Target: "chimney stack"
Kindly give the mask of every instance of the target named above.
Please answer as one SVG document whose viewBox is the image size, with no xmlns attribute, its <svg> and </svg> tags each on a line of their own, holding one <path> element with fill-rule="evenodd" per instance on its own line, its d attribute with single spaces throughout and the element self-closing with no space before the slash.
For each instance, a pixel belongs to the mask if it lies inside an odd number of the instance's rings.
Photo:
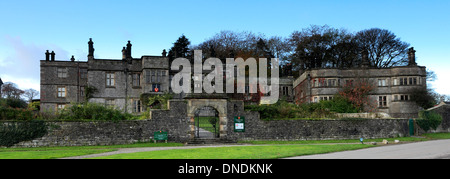
<svg viewBox="0 0 450 179">
<path fill-rule="evenodd" d="M 73 54 L 70 60 L 73 62 L 75 61 L 74 55 Z"/>
<path fill-rule="evenodd" d="M 94 44 L 91 37 L 90 39 L 89 37 L 88 48 L 88 60 L 93 60 L 94 58 L 94 52 L 95 48 L 94 50 L 93 45 Z"/>
<path fill-rule="evenodd" d="M 366 68 L 370 66 L 370 62 L 368 57 L 368 53 L 367 49 L 363 49 L 361 53 L 362 55 L 361 67 Z"/>
<path fill-rule="evenodd" d="M 122 52 L 122 60 L 126 60 L 127 54 L 127 52 L 126 47 L 123 47 Z"/>
<path fill-rule="evenodd" d="M 166 57 L 167 53 L 165 49 L 163 49 L 162 56 L 165 57 Z"/>
<path fill-rule="evenodd" d="M 50 54 L 51 56 L 51 61 L 55 61 L 55 54 L 53 50 Z"/>
<path fill-rule="evenodd" d="M 131 50 L 132 44 L 130 42 L 130 40 L 129 40 L 127 45 L 125 46 L 127 46 L 126 49 L 127 52 L 126 55 L 127 58 L 132 58 L 131 54 Z"/>
<path fill-rule="evenodd" d="M 415 54 L 416 50 L 415 52 L 414 47 L 410 47 L 412 48 L 409 48 L 408 53 L 408 66 L 417 66 L 416 60 L 415 58 Z"/>
<path fill-rule="evenodd" d="M 49 61 L 49 56 L 50 54 L 48 50 L 46 50 L 45 56 L 46 56 L 45 60 L 48 61 Z"/>
</svg>

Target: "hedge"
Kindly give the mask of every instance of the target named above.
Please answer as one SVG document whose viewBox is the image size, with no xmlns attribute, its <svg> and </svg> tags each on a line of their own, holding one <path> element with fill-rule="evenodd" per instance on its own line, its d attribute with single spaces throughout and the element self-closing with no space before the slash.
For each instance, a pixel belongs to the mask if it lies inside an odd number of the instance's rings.
<svg viewBox="0 0 450 179">
<path fill-rule="evenodd" d="M 0 146 L 4 146 L 9 147 L 13 146 L 13 145 L 23 141 L 27 141 L 44 136 L 47 132 L 47 126 L 45 122 L 40 120 L 31 120 L 29 121 L 12 122 L 8 122 L 1 124 L 0 125 Z"/>
</svg>

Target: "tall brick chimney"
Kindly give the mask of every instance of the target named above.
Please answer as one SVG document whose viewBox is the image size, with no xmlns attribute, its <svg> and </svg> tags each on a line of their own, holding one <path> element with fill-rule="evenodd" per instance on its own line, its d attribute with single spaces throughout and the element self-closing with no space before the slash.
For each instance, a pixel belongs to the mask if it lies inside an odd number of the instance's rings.
<svg viewBox="0 0 450 179">
<path fill-rule="evenodd" d="M 50 53 L 51 57 L 51 61 L 55 61 L 55 52 L 53 51 Z"/>
<path fill-rule="evenodd" d="M 89 38 L 88 47 L 88 60 L 93 60 L 94 58 L 94 52 L 95 50 L 93 46 L 94 42 L 93 44 L 92 38 Z"/>
<path fill-rule="evenodd" d="M 126 55 L 127 58 L 132 58 L 131 53 L 132 44 L 130 42 L 130 40 L 129 40 L 127 45 L 125 46 L 127 46 L 126 49 L 127 54 Z"/>
<path fill-rule="evenodd" d="M 412 48 L 409 48 L 408 53 L 408 66 L 417 66 L 415 55 L 416 50 L 415 52 L 414 47 L 410 47 Z"/>
<path fill-rule="evenodd" d="M 48 61 L 49 61 L 49 54 L 50 56 L 49 50 L 46 50 L 45 56 L 46 56 L 45 60 Z"/>
</svg>

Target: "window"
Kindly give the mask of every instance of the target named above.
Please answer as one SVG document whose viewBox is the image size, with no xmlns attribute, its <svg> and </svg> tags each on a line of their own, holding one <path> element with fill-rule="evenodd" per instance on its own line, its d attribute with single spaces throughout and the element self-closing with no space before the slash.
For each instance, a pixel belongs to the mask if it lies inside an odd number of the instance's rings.
<svg viewBox="0 0 450 179">
<path fill-rule="evenodd" d="M 57 87 L 57 97 L 63 98 L 66 97 L 66 87 Z"/>
<path fill-rule="evenodd" d="M 285 96 L 289 96 L 288 89 L 288 87 L 286 86 L 282 86 L 282 95 Z"/>
<path fill-rule="evenodd" d="M 393 84 L 394 86 L 398 85 L 398 79 L 396 78 L 393 79 Z"/>
<path fill-rule="evenodd" d="M 57 104 L 57 110 L 60 110 L 65 108 L 66 106 L 66 104 Z"/>
<path fill-rule="evenodd" d="M 132 73 L 133 86 L 136 87 L 140 86 L 140 74 L 138 73 L 134 73 L 133 75 Z"/>
<path fill-rule="evenodd" d="M 146 80 L 146 83 L 151 83 L 151 72 L 152 71 L 148 70 L 146 72 L 146 78 L 145 76 Z"/>
<path fill-rule="evenodd" d="M 397 101 L 398 99 L 398 95 L 394 95 L 394 101 Z"/>
<path fill-rule="evenodd" d="M 133 112 L 138 113 L 142 112 L 141 111 L 141 101 L 139 100 L 133 100 Z"/>
<path fill-rule="evenodd" d="M 332 87 L 337 86 L 336 83 L 336 79 L 328 79 L 328 86 Z"/>
<path fill-rule="evenodd" d="M 151 81 L 151 82 L 155 83 L 156 81 L 156 73 L 153 69 L 153 71 L 151 71 L 151 76 L 152 74 Z"/>
<path fill-rule="evenodd" d="M 83 97 L 85 97 L 85 88 L 86 87 L 82 86 L 80 88 L 80 97 L 82 97 L 81 99 L 85 99 Z"/>
<path fill-rule="evenodd" d="M 400 85 L 408 85 L 408 84 L 407 81 L 408 83 L 408 78 L 400 78 Z"/>
<path fill-rule="evenodd" d="M 403 101 L 408 101 L 409 99 L 409 95 L 400 95 L 400 100 Z"/>
<path fill-rule="evenodd" d="M 378 86 L 381 86 L 379 87 L 383 86 L 387 86 L 386 79 L 378 79 Z"/>
<path fill-rule="evenodd" d="M 87 77 L 87 69 L 85 68 L 81 68 L 80 71 L 80 78 L 82 79 L 86 79 Z"/>
<path fill-rule="evenodd" d="M 106 99 L 105 101 L 105 105 L 108 106 L 114 106 L 115 104 L 115 100 L 113 99 Z"/>
<path fill-rule="evenodd" d="M 113 72 L 109 72 L 107 73 L 106 74 L 106 84 L 107 88 L 108 86 L 111 87 L 115 86 L 115 73 Z"/>
<path fill-rule="evenodd" d="M 417 78 L 415 76 L 413 79 L 413 83 L 411 84 L 416 85 L 417 85 Z"/>
<path fill-rule="evenodd" d="M 378 99 L 379 107 L 387 107 L 387 97 L 385 96 L 379 96 L 379 101 Z"/>
<path fill-rule="evenodd" d="M 60 78 L 66 78 L 67 76 L 67 68 L 57 68 L 57 76 Z"/>
<path fill-rule="evenodd" d="M 157 71 L 157 82 L 160 83 L 161 81 L 162 71 Z"/>
<path fill-rule="evenodd" d="M 160 84 L 152 84 L 152 91 L 155 92 L 161 92 Z"/>
</svg>

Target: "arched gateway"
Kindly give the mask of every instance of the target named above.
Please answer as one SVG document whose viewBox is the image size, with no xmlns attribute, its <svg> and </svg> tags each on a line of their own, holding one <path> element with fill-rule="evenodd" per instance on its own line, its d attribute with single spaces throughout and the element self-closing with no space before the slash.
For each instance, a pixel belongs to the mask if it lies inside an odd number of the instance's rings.
<svg viewBox="0 0 450 179">
<path fill-rule="evenodd" d="M 228 119 L 227 118 L 227 99 L 206 99 L 190 98 L 188 99 L 184 99 L 188 102 L 187 109 L 187 115 L 190 119 L 190 125 L 191 139 L 198 138 L 212 138 L 225 139 L 227 135 L 227 130 L 226 128 Z"/>
</svg>

